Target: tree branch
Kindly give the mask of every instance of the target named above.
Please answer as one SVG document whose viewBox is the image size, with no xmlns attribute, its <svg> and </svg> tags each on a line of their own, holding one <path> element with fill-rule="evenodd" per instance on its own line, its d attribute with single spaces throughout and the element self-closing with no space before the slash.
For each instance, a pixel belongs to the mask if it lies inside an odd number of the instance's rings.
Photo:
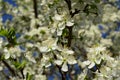
<svg viewBox="0 0 120 80">
<path fill-rule="evenodd" d="M 72 10 L 71 12 L 72 9 L 71 4 L 71 0 L 65 0 L 65 1 L 67 4 L 69 11 L 70 15 L 72 15 Z"/>
<path fill-rule="evenodd" d="M 15 70 L 12 68 L 11 67 L 5 60 L 2 60 L 2 61 L 7 68 L 9 69 L 13 76 L 16 76 Z"/>
<path fill-rule="evenodd" d="M 62 80 L 66 80 L 65 76 L 66 74 L 65 73 L 61 71 L 61 67 L 57 65 L 56 65 L 61 75 L 62 79 Z"/>
<path fill-rule="evenodd" d="M 8 68 L 12 75 L 12 76 L 16 77 L 14 76 L 19 76 L 17 77 L 21 78 L 20 75 L 18 75 L 12 67 L 4 60 L 2 60 L 3 64 Z"/>
<path fill-rule="evenodd" d="M 73 26 L 67 27 L 69 26 L 65 26 L 68 28 L 69 32 L 68 37 L 68 41 L 67 46 L 70 47 L 71 46 L 72 38 L 72 30 Z"/>
<path fill-rule="evenodd" d="M 68 41 L 67 46 L 70 47 L 71 46 L 72 36 L 72 30 L 73 26 L 66 26 L 66 29 L 67 27 L 69 31 L 68 36 Z M 72 13 L 71 9 L 72 11 L 71 0 L 65 0 L 66 3 L 68 7 L 70 16 L 71 16 L 71 19 L 75 14 L 77 12 Z"/>
<path fill-rule="evenodd" d="M 75 9 L 75 10 L 71 15 L 71 17 L 74 17 L 74 15 L 79 13 L 81 10 Z"/>
<path fill-rule="evenodd" d="M 33 6 L 34 10 L 35 18 L 38 18 L 38 14 L 37 7 L 37 0 L 33 0 Z"/>
</svg>

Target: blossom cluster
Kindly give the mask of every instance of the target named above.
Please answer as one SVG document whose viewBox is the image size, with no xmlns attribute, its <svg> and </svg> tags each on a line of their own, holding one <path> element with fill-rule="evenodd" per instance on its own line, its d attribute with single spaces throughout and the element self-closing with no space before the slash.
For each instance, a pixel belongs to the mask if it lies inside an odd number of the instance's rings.
<svg viewBox="0 0 120 80">
<path fill-rule="evenodd" d="M 3 79 L 18 80 L 47 80 L 51 75 L 55 78 L 52 80 L 67 80 L 67 76 L 72 80 L 120 80 L 120 57 L 119 36 L 120 32 L 114 30 L 116 26 L 117 28 L 120 18 L 120 12 L 115 5 L 116 5 L 116 0 L 109 0 L 111 1 L 101 0 L 17 0 L 16 2 L 17 6 L 14 7 L 8 3 L 0 0 L 0 5 L 5 6 L 3 11 L 3 7 L 0 6 L 0 17 L 4 14 L 9 14 L 14 17 L 12 19 L 8 19 L 4 22 L 2 16 L 0 19 L 0 79 L 5 80 Z M 108 33 L 107 37 L 102 37 L 107 30 L 109 34 Z M 98 25 L 102 29 L 99 31 Z"/>
</svg>

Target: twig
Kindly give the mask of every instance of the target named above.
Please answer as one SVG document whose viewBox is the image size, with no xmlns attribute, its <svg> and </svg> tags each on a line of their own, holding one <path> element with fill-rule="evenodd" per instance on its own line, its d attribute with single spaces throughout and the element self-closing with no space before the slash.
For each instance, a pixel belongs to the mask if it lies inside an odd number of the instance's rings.
<svg viewBox="0 0 120 80">
<path fill-rule="evenodd" d="M 66 26 L 66 29 L 67 27 L 69 31 L 68 36 L 68 41 L 67 46 L 70 47 L 71 46 L 72 36 L 72 30 L 73 26 Z M 65 0 L 65 1 L 67 4 L 69 11 L 69 15 L 70 13 L 71 19 L 75 14 L 76 13 L 73 14 L 71 10 L 72 10 L 71 1 L 72 0 Z"/>
<path fill-rule="evenodd" d="M 21 69 L 20 70 L 21 74 L 23 79 L 25 79 L 25 77 L 23 73 L 23 69 L 25 69 L 23 68 Z"/>
<path fill-rule="evenodd" d="M 7 68 L 9 69 L 13 76 L 16 76 L 15 70 L 12 68 L 11 67 L 5 60 L 2 60 L 2 61 Z"/>
<path fill-rule="evenodd" d="M 74 15 L 79 13 L 81 10 L 75 9 L 75 10 L 71 15 L 71 17 L 74 17 Z"/>
<path fill-rule="evenodd" d="M 33 6 L 34 10 L 35 18 L 38 18 L 38 14 L 37 7 L 37 0 L 33 0 Z"/>
<path fill-rule="evenodd" d="M 67 4 L 69 10 L 70 16 L 72 13 L 71 8 L 72 10 L 71 4 L 71 0 L 65 0 L 65 1 Z"/>
<path fill-rule="evenodd" d="M 61 75 L 62 79 L 62 80 L 66 80 L 65 76 L 66 74 L 61 71 L 61 67 L 57 65 L 56 65 Z"/>
<path fill-rule="evenodd" d="M 73 26 L 69 26 L 71 27 L 66 26 L 68 29 L 69 30 L 68 41 L 67 46 L 70 47 L 71 46 L 72 38 L 72 30 Z"/>
</svg>

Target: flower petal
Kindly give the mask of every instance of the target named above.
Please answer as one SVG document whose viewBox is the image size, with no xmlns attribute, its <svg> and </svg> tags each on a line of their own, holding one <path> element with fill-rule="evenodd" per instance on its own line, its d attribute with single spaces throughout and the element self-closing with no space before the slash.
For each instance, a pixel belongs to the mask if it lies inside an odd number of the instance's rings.
<svg viewBox="0 0 120 80">
<path fill-rule="evenodd" d="M 90 69 L 94 67 L 95 65 L 95 63 L 93 62 L 87 67 Z"/>
<path fill-rule="evenodd" d="M 8 53 L 5 54 L 5 59 L 8 59 L 10 56 L 10 54 Z"/>
<path fill-rule="evenodd" d="M 66 25 L 69 26 L 73 26 L 74 24 L 74 23 L 69 21 L 69 23 L 68 21 Z"/>
<path fill-rule="evenodd" d="M 57 60 L 54 62 L 58 65 L 62 65 L 63 60 L 62 62 L 62 60 Z"/>
<path fill-rule="evenodd" d="M 62 20 L 62 16 L 57 14 L 55 16 L 55 20 L 59 20 L 58 21 Z"/>
<path fill-rule="evenodd" d="M 101 62 L 101 59 L 97 60 L 94 61 L 98 64 L 102 63 Z"/>
<path fill-rule="evenodd" d="M 74 54 L 74 51 L 70 50 L 67 50 L 66 53 L 70 54 Z"/>
<path fill-rule="evenodd" d="M 83 64 L 88 65 L 90 64 L 90 61 L 86 60 L 88 61 L 84 61 Z"/>
<path fill-rule="evenodd" d="M 76 64 L 77 62 L 73 56 L 70 56 L 67 61 L 69 65 L 70 64 L 73 65 L 71 64 Z"/>
<path fill-rule="evenodd" d="M 61 70 L 65 72 L 69 71 L 68 70 L 68 67 L 66 62 L 64 62 L 64 64 L 62 66 Z"/>
<path fill-rule="evenodd" d="M 41 47 L 39 48 L 41 52 L 48 52 L 48 48 L 46 47 Z"/>
</svg>

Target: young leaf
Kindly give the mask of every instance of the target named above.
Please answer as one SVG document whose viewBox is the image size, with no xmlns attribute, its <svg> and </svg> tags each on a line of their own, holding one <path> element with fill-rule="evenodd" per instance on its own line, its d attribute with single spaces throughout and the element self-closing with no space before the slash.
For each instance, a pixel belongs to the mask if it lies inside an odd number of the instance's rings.
<svg viewBox="0 0 120 80">
<path fill-rule="evenodd" d="M 7 30 L 3 29 L 1 29 L 0 32 L 0 36 L 7 36 L 8 34 Z"/>
<path fill-rule="evenodd" d="M 29 75 L 31 74 L 27 73 L 26 78 L 26 80 L 32 80 L 32 76 L 34 75 Z"/>
</svg>

